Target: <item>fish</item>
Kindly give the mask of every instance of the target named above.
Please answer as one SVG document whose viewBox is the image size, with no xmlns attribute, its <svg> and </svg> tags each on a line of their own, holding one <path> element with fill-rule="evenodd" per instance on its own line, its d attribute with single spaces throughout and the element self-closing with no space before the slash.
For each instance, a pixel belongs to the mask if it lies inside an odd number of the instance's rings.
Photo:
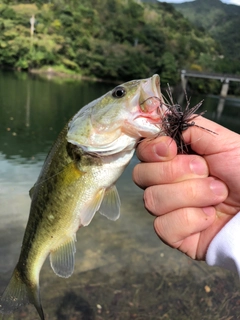
<svg viewBox="0 0 240 320">
<path fill-rule="evenodd" d="M 118 86 L 101 97 L 81 108 L 62 130 L 46 158 L 36 183 L 30 191 L 31 203 L 29 216 L 24 235 L 19 259 L 8 285 L 0 298 L 0 312 L 4 314 L 12 312 L 21 306 L 29 302 L 34 305 L 41 320 L 45 319 L 41 302 L 39 281 L 40 271 L 45 260 L 49 256 L 51 266 L 55 274 L 64 278 L 70 277 L 74 270 L 74 258 L 76 250 L 76 233 L 80 227 L 88 226 L 97 212 L 114 221 L 120 217 L 120 199 L 115 184 L 130 161 L 140 140 L 146 138 L 151 139 L 159 135 L 161 131 L 161 120 L 167 109 L 164 103 L 160 88 L 160 78 L 157 74 L 151 77 L 146 79 L 134 80 Z"/>
</svg>

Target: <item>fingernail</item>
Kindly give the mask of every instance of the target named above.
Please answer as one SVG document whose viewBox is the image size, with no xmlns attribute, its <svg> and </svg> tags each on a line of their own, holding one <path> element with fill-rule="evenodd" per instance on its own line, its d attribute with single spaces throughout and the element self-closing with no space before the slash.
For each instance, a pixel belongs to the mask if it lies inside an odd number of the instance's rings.
<svg viewBox="0 0 240 320">
<path fill-rule="evenodd" d="M 164 142 L 160 142 L 156 144 L 153 147 L 154 152 L 159 156 L 164 157 L 166 157 L 168 154 L 168 148 L 169 146 Z"/>
<path fill-rule="evenodd" d="M 192 160 L 189 165 L 190 166 L 190 170 L 195 174 L 200 175 L 200 176 L 208 174 L 208 169 L 206 164 L 204 160 L 200 158 L 196 158 Z"/>
<path fill-rule="evenodd" d="M 225 184 L 218 180 L 213 180 L 210 184 L 210 188 L 215 195 L 221 196 L 226 194 L 227 190 L 226 186 L 225 185 Z"/>
<path fill-rule="evenodd" d="M 215 208 L 213 207 L 204 207 L 206 208 L 202 208 L 202 209 L 207 216 L 210 216 L 216 214 Z"/>
</svg>

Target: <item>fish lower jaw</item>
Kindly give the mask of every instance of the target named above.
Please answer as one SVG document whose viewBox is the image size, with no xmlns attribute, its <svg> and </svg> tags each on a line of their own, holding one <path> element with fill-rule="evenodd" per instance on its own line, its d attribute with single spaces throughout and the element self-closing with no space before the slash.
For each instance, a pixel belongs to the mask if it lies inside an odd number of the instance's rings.
<svg viewBox="0 0 240 320">
<path fill-rule="evenodd" d="M 69 140 L 70 143 L 74 144 L 78 147 L 82 149 L 85 153 L 92 155 L 99 156 L 102 160 L 102 156 L 103 157 L 113 156 L 122 152 L 130 151 L 134 149 L 137 141 L 138 135 L 137 137 L 133 137 L 124 133 L 122 133 L 119 137 L 111 142 L 104 145 L 97 144 L 91 145 L 82 145 L 78 144 L 74 141 Z"/>
<path fill-rule="evenodd" d="M 131 133 L 135 134 L 135 136 L 137 132 L 139 138 L 149 138 L 153 137 L 161 132 L 161 127 L 160 125 L 161 121 L 158 116 L 156 119 L 144 117 L 138 117 L 131 123 L 129 123 L 127 129 L 129 134 L 131 135 Z"/>
</svg>

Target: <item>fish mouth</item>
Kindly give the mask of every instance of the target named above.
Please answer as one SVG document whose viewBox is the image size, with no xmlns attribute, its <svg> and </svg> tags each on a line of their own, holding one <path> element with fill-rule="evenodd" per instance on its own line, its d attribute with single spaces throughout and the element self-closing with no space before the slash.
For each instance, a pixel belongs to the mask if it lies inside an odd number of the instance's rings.
<svg viewBox="0 0 240 320">
<path fill-rule="evenodd" d="M 142 88 L 139 101 L 140 111 L 140 115 L 138 115 L 148 119 L 151 123 L 154 123 L 158 124 L 160 123 L 163 116 L 167 110 L 167 106 L 165 104 L 161 93 L 160 86 L 160 79 L 159 75 L 155 74 L 145 82 L 142 86 Z"/>
</svg>

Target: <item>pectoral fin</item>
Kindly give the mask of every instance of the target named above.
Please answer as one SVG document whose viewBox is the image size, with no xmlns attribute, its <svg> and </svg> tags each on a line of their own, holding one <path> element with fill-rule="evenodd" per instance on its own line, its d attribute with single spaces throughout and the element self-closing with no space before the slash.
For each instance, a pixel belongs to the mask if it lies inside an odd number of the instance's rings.
<svg viewBox="0 0 240 320">
<path fill-rule="evenodd" d="M 120 206 L 121 204 L 119 196 L 117 189 L 115 185 L 113 185 L 105 191 L 104 197 L 101 204 L 99 211 L 101 214 L 109 219 L 114 221 L 118 219 L 120 215 Z"/>
<path fill-rule="evenodd" d="M 95 214 L 98 210 L 101 204 L 105 193 L 105 189 L 101 189 L 87 206 L 85 210 L 81 212 L 80 217 L 80 224 L 84 226 L 85 226 L 89 225 Z"/>
<path fill-rule="evenodd" d="M 84 226 L 90 225 L 89 224 L 93 218 L 95 213 L 98 211 L 104 216 L 111 220 L 115 220 L 114 221 L 118 219 L 120 215 L 120 199 L 116 188 L 114 185 L 109 188 L 105 190 L 106 189 L 101 189 L 96 195 L 92 201 L 86 206 L 86 209 L 81 212 L 80 217 L 80 224 Z"/>
<path fill-rule="evenodd" d="M 76 251 L 75 244 L 76 239 L 75 236 L 71 238 L 69 238 L 66 242 L 61 245 L 55 250 L 50 253 L 50 263 L 53 270 L 58 276 L 62 277 L 67 278 L 71 276 L 74 270 L 74 264 L 75 260 L 74 255 Z"/>
</svg>

